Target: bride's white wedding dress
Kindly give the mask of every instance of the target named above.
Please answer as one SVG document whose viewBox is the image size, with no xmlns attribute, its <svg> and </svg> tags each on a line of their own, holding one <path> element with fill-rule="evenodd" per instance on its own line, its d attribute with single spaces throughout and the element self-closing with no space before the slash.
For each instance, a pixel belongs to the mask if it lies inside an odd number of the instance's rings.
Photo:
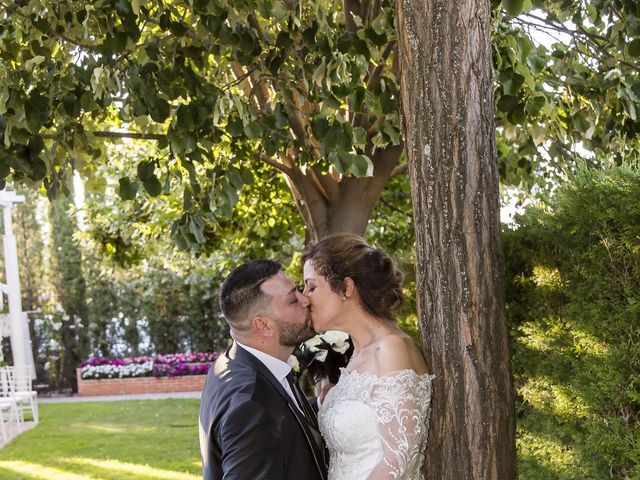
<svg viewBox="0 0 640 480">
<path fill-rule="evenodd" d="M 421 470 L 426 445 L 430 408 L 432 375 L 418 375 L 414 370 L 403 370 L 387 375 L 381 376 L 342 369 L 340 380 L 325 398 L 318 415 L 320 429 L 328 448 L 330 457 L 329 480 L 421 480 Z"/>
</svg>

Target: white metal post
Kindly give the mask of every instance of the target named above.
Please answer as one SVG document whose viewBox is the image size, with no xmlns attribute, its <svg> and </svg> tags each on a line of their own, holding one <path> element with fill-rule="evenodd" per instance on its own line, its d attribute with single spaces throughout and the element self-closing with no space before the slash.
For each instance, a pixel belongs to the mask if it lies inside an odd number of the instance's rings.
<svg viewBox="0 0 640 480">
<path fill-rule="evenodd" d="M 26 340 L 24 337 L 25 330 L 23 325 L 22 306 L 21 301 L 17 249 L 15 236 L 13 235 L 11 212 L 12 203 L 3 204 L 4 216 L 4 233 L 3 237 L 5 270 L 6 274 L 7 290 L 10 323 L 11 327 L 11 335 L 10 339 L 14 365 L 18 367 L 27 367 L 28 365 L 25 349 Z"/>
<path fill-rule="evenodd" d="M 1 284 L 2 289 L 8 298 L 10 338 L 14 366 L 25 367 L 31 366 L 29 360 L 32 356 L 29 332 L 23 316 L 21 298 L 18 260 L 16 240 L 12 229 L 12 208 L 15 203 L 24 201 L 24 196 L 17 195 L 12 191 L 0 190 L 0 205 L 3 209 L 4 233 L 3 238 L 5 273 L 6 285 Z"/>
</svg>

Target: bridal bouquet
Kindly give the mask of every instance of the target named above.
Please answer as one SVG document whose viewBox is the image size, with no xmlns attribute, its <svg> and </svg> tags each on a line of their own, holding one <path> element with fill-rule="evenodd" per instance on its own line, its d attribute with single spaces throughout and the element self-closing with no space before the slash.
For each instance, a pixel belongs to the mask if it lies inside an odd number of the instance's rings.
<svg viewBox="0 0 640 480">
<path fill-rule="evenodd" d="M 316 383 L 322 378 L 327 378 L 330 383 L 337 383 L 340 373 L 340 367 L 346 367 L 353 352 L 353 345 L 348 335 L 345 333 L 337 331 L 327 331 L 326 333 L 318 335 L 303 343 L 294 351 L 294 371 L 296 367 L 295 363 L 298 363 L 298 369 L 303 372 L 308 371 Z"/>
</svg>

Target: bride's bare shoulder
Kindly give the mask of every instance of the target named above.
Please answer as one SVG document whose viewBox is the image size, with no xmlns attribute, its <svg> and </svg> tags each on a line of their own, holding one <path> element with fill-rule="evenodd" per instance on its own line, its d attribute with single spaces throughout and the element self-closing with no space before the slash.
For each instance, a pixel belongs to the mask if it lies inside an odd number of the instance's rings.
<svg viewBox="0 0 640 480">
<path fill-rule="evenodd" d="M 419 374 L 428 373 L 428 369 L 423 356 L 411 337 L 403 333 L 392 333 L 381 338 L 376 346 L 375 353 L 375 361 L 377 373 L 383 375 L 401 370 L 409 369 L 415 371 Z"/>
</svg>

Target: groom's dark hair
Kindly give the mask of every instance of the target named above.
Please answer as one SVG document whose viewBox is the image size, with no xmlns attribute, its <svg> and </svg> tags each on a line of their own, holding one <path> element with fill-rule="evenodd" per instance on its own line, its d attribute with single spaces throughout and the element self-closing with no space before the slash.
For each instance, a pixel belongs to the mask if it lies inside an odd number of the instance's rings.
<svg viewBox="0 0 640 480">
<path fill-rule="evenodd" d="M 248 262 L 232 270 L 222 284 L 219 299 L 220 307 L 227 322 L 232 328 L 238 331 L 247 330 L 250 326 L 250 321 L 254 313 L 255 308 L 261 306 L 261 302 L 269 297 L 261 289 L 262 284 L 282 270 L 282 265 L 276 261 L 264 259 L 256 259 Z"/>
</svg>

